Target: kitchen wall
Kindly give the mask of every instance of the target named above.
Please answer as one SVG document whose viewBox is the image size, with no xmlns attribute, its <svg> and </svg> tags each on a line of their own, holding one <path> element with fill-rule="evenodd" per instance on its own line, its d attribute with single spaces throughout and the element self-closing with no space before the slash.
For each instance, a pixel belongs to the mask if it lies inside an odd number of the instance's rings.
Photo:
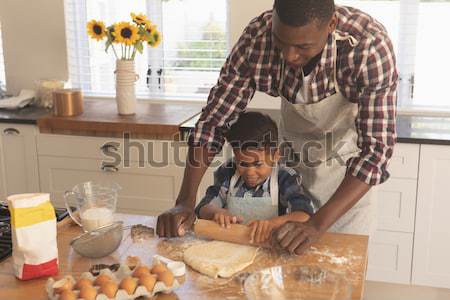
<svg viewBox="0 0 450 300">
<path fill-rule="evenodd" d="M 33 88 L 35 80 L 42 78 L 68 80 L 68 72 L 65 33 L 64 14 L 64 7 L 63 0 L 0 0 L 0 20 L 2 28 L 7 88 L 9 93 L 16 94 L 23 88 Z M 250 20 L 264 11 L 272 7 L 273 0 L 244 1 L 240 0 L 228 0 L 229 4 L 230 36 L 230 44 L 232 45 L 236 42 L 244 28 Z M 279 100 L 257 92 L 250 107 L 259 108 L 279 108 Z"/>
</svg>

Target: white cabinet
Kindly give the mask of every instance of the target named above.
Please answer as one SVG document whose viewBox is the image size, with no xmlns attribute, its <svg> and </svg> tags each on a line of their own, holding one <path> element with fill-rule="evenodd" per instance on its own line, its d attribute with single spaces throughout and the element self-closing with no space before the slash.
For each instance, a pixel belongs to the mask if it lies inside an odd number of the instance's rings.
<svg viewBox="0 0 450 300">
<path fill-rule="evenodd" d="M 87 137 L 41 134 L 38 138 L 39 170 L 41 178 L 41 191 L 50 192 L 52 200 L 58 207 L 63 205 L 63 193 L 79 183 L 89 181 L 114 181 L 122 187 L 119 193 L 118 208 L 119 212 L 156 215 L 173 206 L 181 185 L 187 149 L 186 145 L 169 141 L 145 140 L 128 140 L 113 138 Z"/>
<path fill-rule="evenodd" d="M 369 280 L 409 284 L 411 279 L 411 273 L 413 250 L 413 237 L 415 222 L 417 181 L 418 173 L 418 163 L 420 151 L 420 145 L 416 144 L 397 144 L 395 148 L 393 156 L 388 167 L 391 177 L 386 183 L 376 187 L 375 199 L 377 207 L 377 230 L 374 236 L 371 237 L 369 245 L 369 256 L 367 278 Z"/>
<path fill-rule="evenodd" d="M 117 166 L 105 166 L 101 160 L 84 158 L 62 157 L 41 156 L 39 162 L 39 166 L 41 174 L 41 189 L 51 193 L 52 202 L 57 206 L 64 206 L 63 197 L 64 191 L 71 189 L 75 184 L 92 180 L 103 182 L 111 181 L 120 185 L 122 189 L 119 192 L 119 197 L 117 207 L 119 212 L 152 215 L 157 215 L 163 211 L 172 207 L 181 184 L 182 174 L 182 169 L 173 165 L 159 168 L 145 167 L 139 167 L 139 162 L 131 162 L 129 167 Z"/>
<path fill-rule="evenodd" d="M 419 285 L 427 285 L 437 287 L 450 288 L 450 181 L 450 146 L 421 145 L 420 169 L 418 189 L 416 222 L 414 240 L 414 251 L 412 283 Z"/>
<path fill-rule="evenodd" d="M 35 126 L 31 125 L 7 124 L 4 123 L 0 125 L 0 142 L 1 140 L 0 152 L 2 168 L 0 178 L 2 182 L 0 185 L 2 198 L 8 195 L 19 193 L 39 192 L 39 177 L 36 144 L 36 140 L 37 130 Z"/>
<path fill-rule="evenodd" d="M 63 206 L 63 193 L 79 183 L 92 180 L 103 181 L 114 181 L 122 187 L 119 193 L 118 208 L 120 212 L 156 215 L 173 206 L 181 186 L 187 154 L 187 144 L 170 141 L 154 140 L 126 140 L 114 138 L 84 137 L 47 134 L 41 134 L 38 138 L 39 170 L 41 179 L 40 190 L 51 193 L 52 200 L 56 206 Z M 201 182 L 198 194 L 198 200 L 203 196 L 208 186 L 213 183 L 212 171 L 231 155 L 227 147 L 225 152 L 217 157 Z M 104 154 L 107 147 L 107 155 Z"/>
<path fill-rule="evenodd" d="M 413 237 L 413 233 L 406 233 L 383 231 L 378 231 L 371 237 L 370 242 L 367 277 L 369 280 L 382 281 L 394 283 L 409 284 L 411 277 L 411 265 L 412 257 Z"/>
</svg>

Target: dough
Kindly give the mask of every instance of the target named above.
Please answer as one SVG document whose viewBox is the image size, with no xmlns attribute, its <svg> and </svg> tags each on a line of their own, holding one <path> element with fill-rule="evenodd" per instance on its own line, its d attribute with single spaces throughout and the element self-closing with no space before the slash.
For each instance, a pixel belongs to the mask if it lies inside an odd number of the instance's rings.
<svg viewBox="0 0 450 300">
<path fill-rule="evenodd" d="M 214 278 L 220 277 L 224 278 L 228 278 L 252 264 L 259 248 L 219 241 L 213 241 L 195 245 L 193 245 L 184 252 L 184 262 L 195 270 L 201 273 Z"/>
</svg>

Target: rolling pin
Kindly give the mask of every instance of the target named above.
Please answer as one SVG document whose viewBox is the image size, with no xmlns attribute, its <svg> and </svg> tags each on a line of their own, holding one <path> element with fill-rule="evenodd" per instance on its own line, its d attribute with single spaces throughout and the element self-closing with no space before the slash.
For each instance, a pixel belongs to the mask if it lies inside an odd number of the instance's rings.
<svg viewBox="0 0 450 300">
<path fill-rule="evenodd" d="M 254 243 L 250 243 L 250 239 L 251 229 L 247 226 L 239 224 L 231 224 L 231 228 L 225 228 L 221 226 L 215 222 L 207 220 L 201 219 L 197 219 L 193 226 L 193 230 L 196 236 L 210 239 L 223 241 L 246 245 L 257 246 L 268 246 L 266 245 L 259 245 Z"/>
</svg>

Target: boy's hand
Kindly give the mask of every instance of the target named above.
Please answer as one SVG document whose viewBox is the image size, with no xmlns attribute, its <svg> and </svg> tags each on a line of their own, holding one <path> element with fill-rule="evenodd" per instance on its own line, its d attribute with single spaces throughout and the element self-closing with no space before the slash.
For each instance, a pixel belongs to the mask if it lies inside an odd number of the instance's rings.
<svg viewBox="0 0 450 300">
<path fill-rule="evenodd" d="M 241 223 L 243 220 L 244 219 L 240 216 L 234 216 L 230 214 L 227 212 L 216 212 L 215 214 L 214 212 L 213 220 L 221 226 L 226 228 L 230 228 L 231 226 L 231 224 Z"/>
<path fill-rule="evenodd" d="M 252 228 L 250 238 L 250 243 L 262 244 L 270 239 L 272 231 L 276 228 L 276 223 L 272 220 L 254 220 L 256 221 L 252 221 L 247 225 Z"/>
</svg>

